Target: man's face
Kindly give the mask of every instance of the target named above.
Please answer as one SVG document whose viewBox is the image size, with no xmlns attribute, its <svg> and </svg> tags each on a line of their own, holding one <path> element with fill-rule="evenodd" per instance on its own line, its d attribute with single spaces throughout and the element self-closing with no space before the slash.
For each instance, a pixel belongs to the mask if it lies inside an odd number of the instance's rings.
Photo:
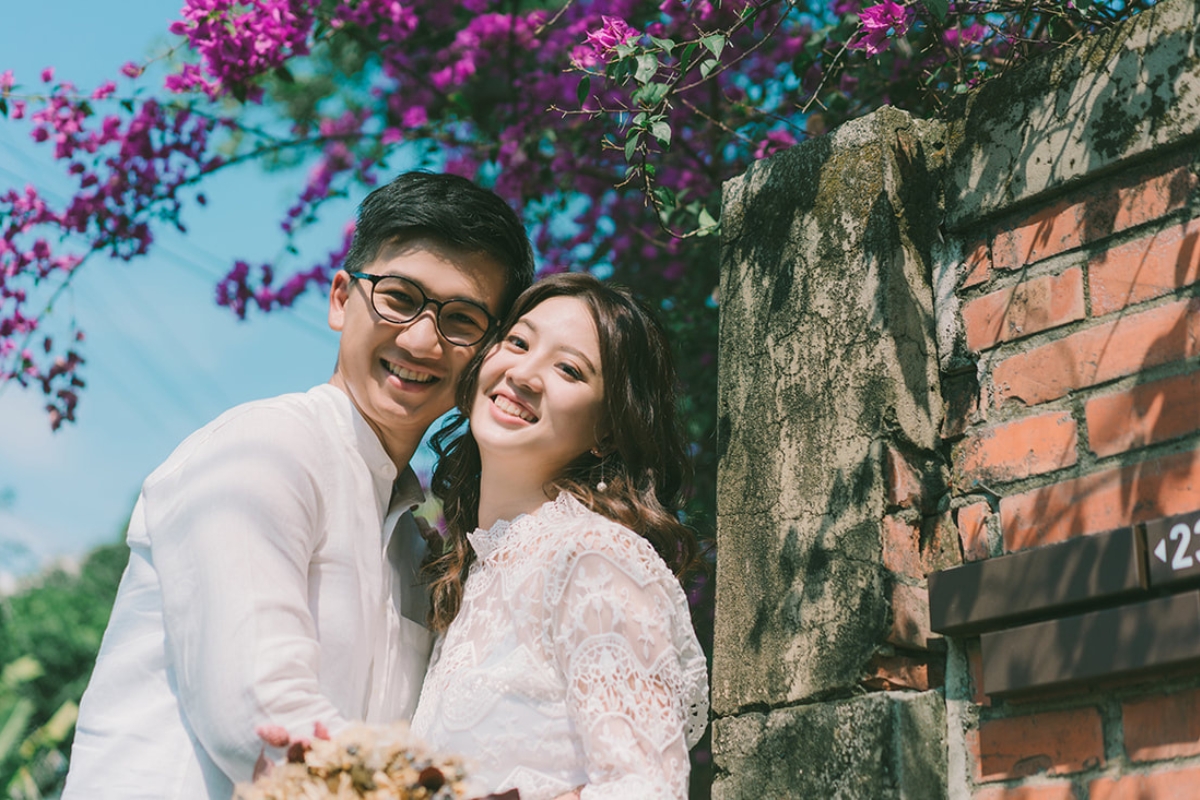
<svg viewBox="0 0 1200 800">
<path fill-rule="evenodd" d="M 453 406 L 456 386 L 462 371 L 478 347 L 453 346 L 438 332 L 435 307 L 431 303 L 414 319 L 406 323 L 392 323 L 382 319 L 371 305 L 371 281 L 353 279 L 341 270 L 334 277 L 330 296 L 329 325 L 341 333 L 337 366 L 331 382 L 346 392 L 377 434 L 394 461 L 406 462 L 431 423 Z M 375 260 L 361 271 L 376 275 L 397 275 L 416 283 L 428 298 L 444 302 L 454 299 L 471 300 L 497 317 L 507 271 L 491 257 L 480 253 L 463 253 L 420 237 L 400 245 L 385 246 Z"/>
</svg>

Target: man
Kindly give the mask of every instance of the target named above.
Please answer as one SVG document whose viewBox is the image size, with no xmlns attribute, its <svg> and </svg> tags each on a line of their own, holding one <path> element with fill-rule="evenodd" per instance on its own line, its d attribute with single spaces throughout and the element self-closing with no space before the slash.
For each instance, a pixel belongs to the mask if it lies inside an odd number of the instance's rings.
<svg viewBox="0 0 1200 800">
<path fill-rule="evenodd" d="M 410 510 L 424 497 L 408 463 L 430 423 L 452 407 L 457 377 L 518 293 L 532 281 L 532 252 L 515 213 L 500 198 L 460 177 L 414 172 L 372 192 L 361 205 L 351 251 L 331 287 L 328 324 L 340 333 L 338 360 L 329 384 L 234 408 L 188 438 L 145 482 L 129 526 L 130 558 L 91 681 L 82 701 L 64 798 L 229 799 L 234 783 L 249 780 L 261 746 L 255 728 L 270 723 L 307 737 L 318 720 L 333 732 L 351 721 L 386 722 L 410 717 L 418 697 L 430 649 L 425 592 L 415 578 L 425 547 Z"/>
</svg>

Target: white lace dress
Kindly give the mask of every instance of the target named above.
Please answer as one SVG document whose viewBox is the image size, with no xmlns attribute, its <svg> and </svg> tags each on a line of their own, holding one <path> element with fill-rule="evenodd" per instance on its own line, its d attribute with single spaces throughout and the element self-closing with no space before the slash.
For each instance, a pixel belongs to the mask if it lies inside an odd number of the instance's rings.
<svg viewBox="0 0 1200 800">
<path fill-rule="evenodd" d="M 535 512 L 467 535 L 479 559 L 470 568 L 460 612 L 435 647 L 413 723 L 413 732 L 442 753 L 464 755 L 487 792 L 519 788 L 521 800 L 547 800 L 586 783 L 581 800 L 687 797 L 688 752 L 707 726 L 708 690 L 705 660 L 694 633 L 685 596 L 670 570 L 645 539 L 584 507 L 574 496 L 564 493 Z"/>
</svg>

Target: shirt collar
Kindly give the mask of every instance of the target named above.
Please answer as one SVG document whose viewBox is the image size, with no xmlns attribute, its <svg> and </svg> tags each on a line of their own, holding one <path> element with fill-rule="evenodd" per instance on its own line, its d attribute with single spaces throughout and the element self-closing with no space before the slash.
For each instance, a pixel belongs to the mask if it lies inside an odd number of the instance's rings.
<svg viewBox="0 0 1200 800">
<path fill-rule="evenodd" d="M 412 511 L 426 499 L 418 477 L 410 466 L 406 466 L 394 483 L 393 492 L 393 500 L 402 507 Z"/>
<path fill-rule="evenodd" d="M 393 484 L 398 482 L 398 470 L 383 446 L 377 435 L 346 393 L 338 387 L 328 383 L 315 386 L 310 392 L 326 399 L 333 410 L 332 416 L 343 438 L 361 457 L 373 477 L 377 497 L 382 512 L 386 513 L 393 493 Z M 407 466 L 404 472 L 412 472 Z"/>
</svg>

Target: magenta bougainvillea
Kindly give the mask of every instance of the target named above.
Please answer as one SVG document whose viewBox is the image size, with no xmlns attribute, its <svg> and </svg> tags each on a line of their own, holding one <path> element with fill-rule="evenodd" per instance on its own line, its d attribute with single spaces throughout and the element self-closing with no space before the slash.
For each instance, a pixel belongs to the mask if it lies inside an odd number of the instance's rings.
<svg viewBox="0 0 1200 800">
<path fill-rule="evenodd" d="M 1066 40 L 1153 3 L 908 0 L 875 3 L 846 0 L 802 4 L 780 0 L 592 0 L 528 5 L 482 0 L 339 0 L 186 0 L 170 30 L 179 44 L 156 60 L 128 62 L 114 75 L 82 89 L 48 69 L 31 77 L 0 71 L 0 114 L 50 149 L 75 188 L 68 199 L 53 202 L 34 185 L 0 189 L 0 383 L 14 382 L 43 392 L 53 427 L 74 419 L 80 395 L 83 333 L 54 315 L 55 302 L 81 267 L 101 260 L 131 260 L 151 250 L 157 225 L 183 226 L 187 207 L 202 203 L 205 176 L 237 163 L 303 164 L 308 178 L 279 225 L 285 245 L 318 216 L 324 203 L 390 177 L 398 153 L 422 152 L 425 165 L 483 180 L 526 214 L 544 270 L 589 269 L 620 279 L 661 303 L 682 347 L 685 379 L 707 374 L 715 349 L 716 260 L 708 234 L 716 229 L 719 184 L 749 164 L 887 102 L 931 114 L 940 102 L 1052 40 Z M 341 239 L 320 258 L 254 265 L 237 260 L 216 288 L 216 300 L 240 316 L 286 307 L 315 286 L 323 288 L 346 250 Z M 711 433 L 712 413 L 698 394 L 691 410 L 698 442 Z"/>
</svg>

